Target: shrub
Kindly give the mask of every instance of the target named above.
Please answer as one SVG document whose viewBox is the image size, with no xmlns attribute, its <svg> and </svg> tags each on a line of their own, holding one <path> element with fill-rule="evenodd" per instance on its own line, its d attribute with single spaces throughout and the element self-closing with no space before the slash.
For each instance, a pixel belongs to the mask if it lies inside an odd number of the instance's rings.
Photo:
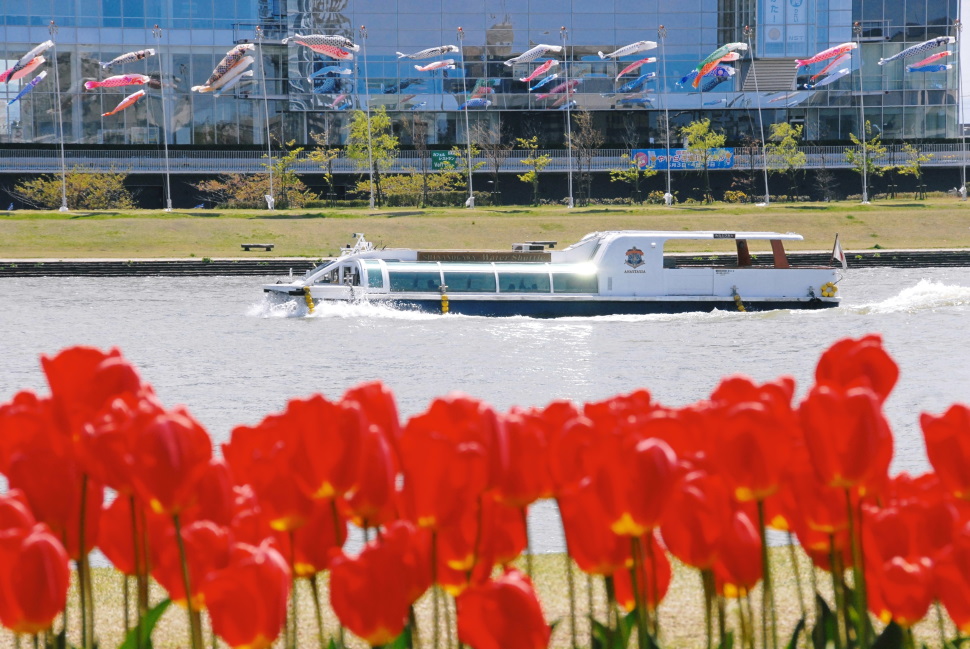
<svg viewBox="0 0 970 649">
<path fill-rule="evenodd" d="M 723 199 L 725 202 L 738 204 L 748 202 L 748 197 L 743 191 L 730 190 L 724 191 Z"/>
<path fill-rule="evenodd" d="M 227 209 L 260 209 L 266 207 L 264 195 L 269 193 L 269 174 L 227 174 L 212 180 L 203 181 L 192 185 L 200 193 L 200 197 L 209 202 L 215 203 L 218 208 Z M 303 208 L 312 200 L 318 198 L 299 179 L 292 179 L 282 193 L 278 184 L 273 185 L 277 208 Z"/>
<path fill-rule="evenodd" d="M 128 175 L 120 172 L 86 173 L 75 167 L 65 175 L 67 202 L 68 208 L 78 210 L 104 209 L 117 210 L 132 209 L 136 207 L 133 194 L 123 185 Z M 61 175 L 46 175 L 22 182 L 14 186 L 10 193 L 14 198 L 31 207 L 38 209 L 58 209 L 62 204 L 63 187 Z"/>
</svg>

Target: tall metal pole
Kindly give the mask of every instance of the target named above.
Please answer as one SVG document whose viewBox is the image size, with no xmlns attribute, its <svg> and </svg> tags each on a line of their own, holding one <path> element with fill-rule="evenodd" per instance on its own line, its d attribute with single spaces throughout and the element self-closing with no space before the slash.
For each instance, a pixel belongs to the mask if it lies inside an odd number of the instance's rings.
<svg viewBox="0 0 970 649">
<path fill-rule="evenodd" d="M 743 29 L 743 33 L 747 41 L 752 73 L 757 101 L 757 106 L 759 121 L 760 136 L 763 156 L 763 169 L 765 188 L 764 206 L 770 204 L 770 194 L 768 182 L 766 141 L 765 138 L 762 112 L 761 97 L 759 89 L 755 66 L 753 44 L 752 39 L 755 30 L 746 24 Z"/>
<path fill-rule="evenodd" d="M 359 30 L 360 36 L 362 41 L 360 66 L 363 68 L 364 76 L 365 106 L 367 122 L 368 150 L 368 167 L 370 192 L 369 207 L 372 211 L 375 207 L 375 187 L 373 175 L 374 168 L 373 161 L 372 135 L 369 93 L 368 75 L 365 57 L 366 57 L 366 51 L 367 31 L 366 26 L 362 25 Z"/>
<path fill-rule="evenodd" d="M 571 136 L 571 105 L 569 79 L 569 70 L 566 43 L 568 34 L 566 26 L 562 26 L 560 30 L 563 50 L 563 69 L 565 86 L 566 102 L 566 125 L 567 147 L 567 171 L 568 187 L 567 208 L 574 208 L 572 172 L 572 150 L 573 144 Z"/>
<path fill-rule="evenodd" d="M 62 108 L 60 92 L 59 71 L 56 42 L 56 35 L 59 30 L 54 20 L 51 20 L 49 26 L 49 33 L 54 44 L 52 53 L 55 91 L 55 97 L 57 105 L 58 126 L 61 170 L 61 175 L 62 203 L 59 209 L 60 212 L 68 212 L 66 178 L 65 150 Z"/>
<path fill-rule="evenodd" d="M 859 53 L 859 94 L 861 143 L 862 145 L 862 204 L 868 204 L 867 181 L 868 165 L 867 142 L 866 123 L 864 111 L 863 78 L 862 72 L 863 60 L 861 45 L 861 35 L 862 31 L 861 22 L 857 21 L 853 23 L 853 32 L 856 38 L 857 50 Z"/>
<path fill-rule="evenodd" d="M 267 143 L 267 152 L 268 162 L 267 166 L 269 173 L 269 193 L 265 196 L 268 209 L 273 211 L 275 202 L 273 179 L 273 165 L 271 135 L 268 102 L 268 92 L 265 68 L 265 64 L 262 54 L 262 49 L 263 31 L 261 26 L 256 25 L 256 36 L 261 76 L 263 88 L 263 97 L 265 120 Z"/>
<path fill-rule="evenodd" d="M 960 64 L 962 57 L 962 23 L 959 18 L 954 21 L 954 26 L 957 42 L 957 85 L 958 89 L 957 108 L 957 117 L 956 122 L 960 131 L 962 155 L 961 174 L 961 186 L 960 193 L 962 200 L 967 201 L 966 174 L 967 161 L 966 138 L 965 126 L 963 122 L 962 66 Z"/>
<path fill-rule="evenodd" d="M 664 107 L 665 127 L 666 165 L 667 169 L 666 178 L 667 183 L 666 190 L 664 197 L 665 204 L 671 205 L 673 201 L 671 178 L 670 139 L 670 132 L 671 126 L 669 120 L 668 100 L 666 91 L 665 42 L 667 31 L 663 24 L 658 27 L 658 34 L 661 44 L 661 65 L 663 78 L 660 83 Z"/>
<path fill-rule="evenodd" d="M 159 80 L 161 87 L 161 96 L 164 156 L 165 168 L 165 180 L 166 206 L 164 211 L 171 212 L 172 208 L 168 143 L 169 126 L 167 114 L 167 108 L 165 91 L 166 85 L 164 81 L 163 61 L 163 57 L 160 46 L 160 42 L 163 30 L 156 24 L 153 28 L 152 32 L 156 42 L 156 47 L 158 59 L 159 73 Z"/>
<path fill-rule="evenodd" d="M 467 69 L 465 66 L 463 42 L 464 38 L 464 33 L 463 28 L 459 26 L 457 29 L 457 36 L 461 52 L 462 72 L 462 79 L 466 133 L 467 152 L 468 196 L 465 206 L 468 208 L 474 208 L 475 204 L 472 181 L 472 163 L 471 140 L 471 134 L 469 122 L 467 88 Z"/>
</svg>

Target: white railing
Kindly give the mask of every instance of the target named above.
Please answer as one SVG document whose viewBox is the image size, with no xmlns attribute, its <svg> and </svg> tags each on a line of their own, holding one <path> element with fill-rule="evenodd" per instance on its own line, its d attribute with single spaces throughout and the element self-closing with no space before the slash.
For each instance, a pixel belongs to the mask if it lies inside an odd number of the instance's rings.
<svg viewBox="0 0 970 649">
<path fill-rule="evenodd" d="M 75 149 L 65 151 L 65 162 L 68 169 L 78 168 L 86 172 L 120 171 L 135 174 L 163 174 L 166 168 L 163 150 L 111 149 Z M 260 173 L 266 171 L 266 153 L 257 151 L 194 150 L 183 151 L 169 149 L 169 167 L 172 174 Z M 61 171 L 58 151 L 25 148 L 0 150 L 0 171 L 7 173 L 52 173 Z M 800 148 L 806 155 L 805 169 L 836 168 L 850 168 L 845 155 L 847 150 L 858 147 L 827 146 L 809 146 Z M 921 146 L 919 152 L 933 156 L 923 165 L 927 167 L 958 167 L 970 160 L 970 151 L 964 151 L 959 144 L 934 144 Z M 621 156 L 630 154 L 626 149 L 603 149 L 597 151 L 591 162 L 591 171 L 605 171 L 624 167 Z M 733 170 L 762 169 L 763 157 L 759 149 L 736 148 Z M 403 173 L 421 168 L 420 154 L 414 151 L 400 151 L 390 173 Z M 521 173 L 527 170 L 524 151 L 513 151 L 503 162 L 499 173 Z M 910 157 L 900 146 L 889 146 L 886 154 L 873 158 L 876 165 L 900 165 Z M 569 167 L 569 158 L 564 150 L 538 151 L 553 158 L 543 172 L 566 172 Z M 331 163 L 334 174 L 353 174 L 362 172 L 355 162 L 342 153 Z M 309 160 L 305 150 L 293 165 L 293 170 L 302 174 L 325 173 L 319 164 Z M 784 162 L 777 156 L 768 156 L 769 169 L 784 169 Z M 483 155 L 475 158 L 475 163 L 482 163 L 479 173 L 492 171 L 487 157 Z M 572 157 L 573 171 L 579 170 L 579 162 L 575 153 Z M 426 167 L 432 167 L 429 159 Z"/>
</svg>

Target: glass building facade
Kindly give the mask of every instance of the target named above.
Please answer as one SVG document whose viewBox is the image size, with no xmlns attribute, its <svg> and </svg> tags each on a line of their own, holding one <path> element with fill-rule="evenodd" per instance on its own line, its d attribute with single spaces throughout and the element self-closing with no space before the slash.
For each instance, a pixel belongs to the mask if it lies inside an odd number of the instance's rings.
<svg viewBox="0 0 970 649">
<path fill-rule="evenodd" d="M 736 144 L 757 136 L 758 121 L 802 123 L 808 142 L 840 143 L 859 130 L 861 109 L 885 140 L 940 140 L 957 138 L 958 69 L 926 73 L 906 72 L 907 59 L 880 66 L 877 61 L 935 36 L 958 36 L 959 0 L 458 0 L 0 0 L 0 64 L 6 70 L 34 45 L 50 38 L 51 20 L 58 26 L 46 68 L 56 56 L 57 71 L 21 100 L 6 106 L 30 77 L 5 85 L 0 144 L 57 144 L 57 87 L 59 87 L 66 145 L 158 145 L 165 136 L 170 145 L 218 148 L 266 146 L 267 124 L 274 140 L 312 145 L 315 132 L 338 144 L 347 140 L 351 109 L 386 108 L 405 147 L 418 132 L 434 147 L 466 142 L 465 112 L 458 108 L 471 96 L 484 100 L 468 112 L 468 122 L 501 127 L 508 136 L 537 135 L 546 148 L 563 145 L 566 108 L 589 110 L 608 147 L 645 146 L 662 138 L 665 115 L 675 127 L 706 116 Z M 220 96 L 194 92 L 233 44 L 259 41 L 253 77 Z M 824 87 L 806 89 L 824 63 L 795 72 L 794 60 L 849 40 L 860 43 L 844 77 Z M 720 84 L 697 89 L 681 79 L 720 44 L 738 41 L 752 44 Z M 157 80 L 137 104 L 114 115 L 102 116 L 138 87 L 84 90 L 84 82 L 120 73 L 145 74 Z M 338 61 L 282 39 L 295 34 L 342 34 L 361 46 L 351 61 Z M 107 72 L 98 65 L 123 53 L 153 47 L 159 54 Z M 539 44 L 565 48 L 528 63 L 508 65 L 504 62 Z M 420 61 L 398 56 L 441 45 L 460 45 L 458 52 Z M 656 48 L 615 59 L 599 56 L 643 39 L 659 43 Z M 520 82 L 549 57 L 568 62 L 529 82 Z M 447 57 L 456 67 L 421 72 L 415 68 Z M 647 56 L 657 59 L 616 80 L 621 69 Z M 547 94 L 566 81 L 575 85 L 575 95 Z M 649 73 L 637 89 L 621 93 L 623 85 Z M 551 73 L 560 75 L 541 89 L 529 90 Z M 956 64 L 956 53 L 942 61 Z"/>
</svg>

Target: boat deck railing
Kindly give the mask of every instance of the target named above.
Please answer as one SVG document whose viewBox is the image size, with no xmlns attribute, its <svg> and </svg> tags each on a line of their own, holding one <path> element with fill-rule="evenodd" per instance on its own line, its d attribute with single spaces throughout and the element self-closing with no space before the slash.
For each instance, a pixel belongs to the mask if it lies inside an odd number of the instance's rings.
<svg viewBox="0 0 970 649">
<path fill-rule="evenodd" d="M 172 174 L 187 174 L 266 173 L 268 159 L 265 151 L 193 150 L 169 150 L 167 164 L 164 150 L 75 148 L 65 150 L 64 163 L 67 169 L 78 169 L 84 172 L 125 172 L 131 174 L 162 174 L 168 169 Z M 549 149 L 536 152 L 552 159 L 542 173 L 564 173 L 571 167 L 574 172 L 581 170 L 600 172 L 623 168 L 629 164 L 630 151 L 625 149 L 597 149 L 591 158 L 581 160 L 575 153 L 570 157 L 566 151 Z M 0 151 L 0 171 L 14 174 L 59 172 L 61 168 L 60 154 L 58 150 L 26 148 L 10 148 Z M 807 146 L 799 148 L 805 155 L 804 169 L 846 169 L 852 166 L 846 158 L 846 152 L 859 147 L 833 146 Z M 958 167 L 969 164 L 970 152 L 959 144 L 933 144 L 921 146 L 918 154 L 930 156 L 923 167 Z M 386 173 L 404 173 L 432 167 L 429 151 L 423 153 L 415 151 L 400 151 Z M 731 170 L 762 170 L 765 160 L 760 149 L 735 148 Z M 901 166 L 912 159 L 912 154 L 899 146 L 887 146 L 886 153 L 871 157 L 876 166 Z M 342 151 L 329 167 L 334 174 L 366 174 L 366 160 L 363 168 Z M 525 151 L 513 150 L 502 160 L 499 173 L 522 173 L 527 170 Z M 308 151 L 303 151 L 293 163 L 292 170 L 301 174 L 322 174 L 329 171 L 308 158 Z M 473 158 L 479 173 L 491 172 L 494 164 L 485 153 Z M 786 165 L 783 157 L 769 155 L 766 162 L 769 170 L 785 169 Z"/>
</svg>

